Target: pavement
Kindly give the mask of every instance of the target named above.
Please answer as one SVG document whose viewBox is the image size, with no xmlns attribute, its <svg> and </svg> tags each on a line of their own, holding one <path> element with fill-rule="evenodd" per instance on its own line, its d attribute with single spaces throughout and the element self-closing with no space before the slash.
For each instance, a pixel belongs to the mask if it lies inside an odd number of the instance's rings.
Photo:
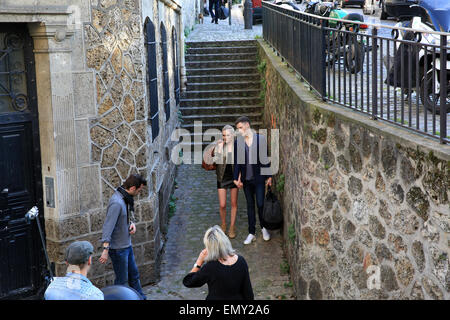
<svg viewBox="0 0 450 320">
<path fill-rule="evenodd" d="M 231 12 L 231 26 L 229 23 L 229 19 L 223 20 L 219 20 L 217 24 L 211 22 L 211 16 L 204 16 L 204 24 L 196 24 L 193 31 L 190 32 L 186 41 L 222 41 L 245 40 L 253 40 L 257 37 L 262 37 L 262 23 L 260 22 L 252 26 L 252 29 L 245 29 L 243 14 L 243 9 L 237 5 L 233 5 Z"/>
<path fill-rule="evenodd" d="M 160 282 L 143 288 L 149 300 L 202 300 L 206 298 L 208 289 L 206 284 L 200 288 L 186 288 L 182 283 L 184 276 L 189 273 L 203 247 L 203 237 L 205 232 L 210 226 L 220 225 L 219 206 L 216 182 L 216 176 L 214 171 L 206 171 L 199 165 L 183 164 L 177 167 L 176 186 L 174 193 L 176 207 L 175 214 L 169 219 L 169 225 L 162 257 L 160 276 Z M 249 245 L 244 245 L 243 242 L 248 234 L 248 228 L 245 195 L 240 189 L 238 199 L 238 209 L 236 221 L 236 238 L 231 239 L 232 247 L 246 259 L 249 269 L 250 277 L 254 294 L 256 300 L 295 299 L 294 293 L 288 272 L 288 268 L 283 249 L 283 239 L 280 230 L 271 231 L 271 238 L 268 242 L 263 240 L 261 230 L 257 219 L 256 241 Z M 227 206 L 227 222 L 229 225 L 230 211 L 230 202 L 228 193 Z"/>
</svg>

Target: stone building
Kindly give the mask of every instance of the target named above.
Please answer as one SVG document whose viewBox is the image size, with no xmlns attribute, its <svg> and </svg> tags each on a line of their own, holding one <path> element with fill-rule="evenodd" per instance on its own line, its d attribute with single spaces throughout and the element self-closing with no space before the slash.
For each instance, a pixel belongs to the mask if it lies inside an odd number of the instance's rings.
<svg viewBox="0 0 450 320">
<path fill-rule="evenodd" d="M 182 5 L 187 3 L 187 11 L 199 9 L 199 1 L 155 0 L 2 0 L 0 4 L 0 178 L 0 256 L 0 298 L 33 295 L 41 286 L 45 260 L 36 222 L 26 223 L 22 217 L 35 204 L 40 212 L 39 222 L 45 226 L 45 235 L 50 261 L 55 263 L 57 276 L 65 273 L 64 250 L 73 240 L 89 240 L 95 247 L 94 259 L 98 260 L 101 253 L 100 236 L 109 197 L 130 173 L 140 173 L 147 178 L 149 188 L 136 200 L 137 232 L 132 241 L 143 285 L 155 281 L 158 276 L 158 261 L 163 243 L 163 230 L 167 220 L 168 204 L 174 181 L 175 165 L 168 159 L 173 143 L 169 138 L 179 122 L 177 112 L 180 90 L 184 76 L 184 17 L 190 29 L 195 21 L 196 12 L 186 12 Z M 114 275 L 110 261 L 106 266 L 95 262 L 90 276 L 94 284 L 101 287 L 112 283 Z"/>
</svg>

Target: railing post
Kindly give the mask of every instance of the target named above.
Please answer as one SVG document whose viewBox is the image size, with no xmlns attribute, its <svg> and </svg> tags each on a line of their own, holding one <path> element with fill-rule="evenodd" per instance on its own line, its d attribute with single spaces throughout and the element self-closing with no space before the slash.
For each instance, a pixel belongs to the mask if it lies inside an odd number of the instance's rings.
<svg viewBox="0 0 450 320">
<path fill-rule="evenodd" d="M 377 120 L 378 106 L 378 98 L 377 85 L 378 81 L 377 64 L 377 52 L 378 54 L 377 41 L 378 30 L 375 26 L 372 29 L 372 86 L 372 116 L 373 120 Z M 364 52 L 366 50 L 365 49 L 363 43 L 361 47 Z M 363 52 L 362 52 L 363 55 L 365 53 Z"/>
<path fill-rule="evenodd" d="M 244 29 L 252 29 L 253 22 L 252 5 L 252 1 L 250 0 L 245 0 L 244 7 Z"/>
<path fill-rule="evenodd" d="M 447 35 L 441 35 L 440 44 L 440 143 L 443 144 L 446 142 L 444 140 L 447 136 L 447 118 L 446 109 L 450 108 L 447 104 L 447 72 L 446 68 L 447 62 L 447 48 L 446 50 L 447 42 Z"/>
<path fill-rule="evenodd" d="M 322 97 L 322 100 L 325 101 L 327 100 L 326 89 L 326 62 L 325 64 L 326 56 L 326 41 L 325 36 L 327 31 L 325 28 L 326 20 L 320 20 L 321 28 L 321 73 L 322 71 L 321 91 L 320 93 Z"/>
</svg>

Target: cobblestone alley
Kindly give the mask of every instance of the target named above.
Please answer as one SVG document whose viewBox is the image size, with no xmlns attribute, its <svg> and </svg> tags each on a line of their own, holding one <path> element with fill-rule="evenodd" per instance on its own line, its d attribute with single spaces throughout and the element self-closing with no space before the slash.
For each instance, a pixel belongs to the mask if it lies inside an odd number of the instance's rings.
<svg viewBox="0 0 450 320">
<path fill-rule="evenodd" d="M 186 288 L 182 283 L 182 279 L 191 269 L 198 255 L 203 248 L 203 237 L 206 229 L 220 222 L 216 184 L 216 177 L 214 171 L 204 171 L 200 165 L 182 165 L 178 167 L 176 180 L 177 188 L 173 194 L 176 199 L 176 212 L 170 220 L 161 265 L 161 279 L 156 285 L 144 287 L 148 299 L 158 299 L 162 300 L 177 299 L 205 299 L 207 292 L 207 285 L 200 288 L 192 289 Z M 248 233 L 245 197 L 242 190 L 239 192 L 238 211 L 236 221 L 237 237 L 231 240 L 234 249 L 247 260 L 255 299 L 293 299 L 293 292 L 287 272 L 287 263 L 283 256 L 282 243 L 282 236 L 279 229 L 271 232 L 272 237 L 270 241 L 266 242 L 262 239 L 259 223 L 257 223 L 257 241 L 245 246 L 243 242 Z M 227 204 L 227 222 L 229 225 L 230 207 L 228 195 Z"/>
</svg>

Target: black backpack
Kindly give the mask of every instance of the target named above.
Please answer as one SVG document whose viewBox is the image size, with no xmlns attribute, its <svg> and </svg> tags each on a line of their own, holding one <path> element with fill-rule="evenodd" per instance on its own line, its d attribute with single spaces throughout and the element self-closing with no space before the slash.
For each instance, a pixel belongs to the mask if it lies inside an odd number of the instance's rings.
<svg viewBox="0 0 450 320">
<path fill-rule="evenodd" d="M 263 225 L 267 230 L 273 230 L 281 228 L 283 221 L 283 216 L 282 212 L 281 205 L 275 194 L 273 194 L 270 187 L 269 187 L 264 200 L 263 217 L 264 222 Z"/>
</svg>

